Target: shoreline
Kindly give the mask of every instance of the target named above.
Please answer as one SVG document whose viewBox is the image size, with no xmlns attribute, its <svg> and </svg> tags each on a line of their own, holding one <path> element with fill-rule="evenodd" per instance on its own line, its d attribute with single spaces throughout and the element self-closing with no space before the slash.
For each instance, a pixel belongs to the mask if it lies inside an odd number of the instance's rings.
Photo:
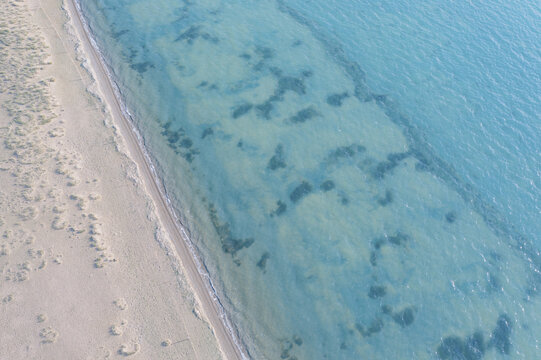
<svg viewBox="0 0 541 360">
<path fill-rule="evenodd" d="M 239 331 L 231 323 L 216 293 L 209 274 L 202 269 L 203 263 L 179 221 L 171 204 L 163 190 L 163 185 L 158 179 L 150 156 L 142 145 L 141 136 L 130 119 L 126 118 L 131 116 L 119 98 L 119 91 L 111 78 L 108 70 L 84 21 L 77 0 L 64 0 L 65 10 L 70 17 L 77 33 L 77 37 L 84 49 L 87 61 L 102 94 L 104 103 L 107 104 L 113 118 L 113 122 L 118 125 L 120 134 L 126 143 L 129 154 L 138 167 L 143 184 L 155 205 L 159 221 L 171 238 L 182 265 L 207 318 L 210 321 L 221 350 L 227 359 L 250 359 L 236 332 Z"/>
</svg>

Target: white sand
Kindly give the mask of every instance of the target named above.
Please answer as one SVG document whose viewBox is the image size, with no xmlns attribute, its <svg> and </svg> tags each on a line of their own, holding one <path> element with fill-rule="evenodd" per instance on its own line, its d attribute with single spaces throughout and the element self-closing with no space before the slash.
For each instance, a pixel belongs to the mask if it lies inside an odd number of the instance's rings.
<svg viewBox="0 0 541 360">
<path fill-rule="evenodd" d="M 119 109 L 107 79 L 83 32 L 71 0 L 66 0 L 63 11 L 62 0 L 1 0 L 0 6 L 0 201 L 0 359 L 111 359 L 125 357 L 145 359 L 241 359 L 231 336 L 220 320 L 217 305 L 210 296 L 182 237 L 161 197 L 134 137 Z"/>
</svg>

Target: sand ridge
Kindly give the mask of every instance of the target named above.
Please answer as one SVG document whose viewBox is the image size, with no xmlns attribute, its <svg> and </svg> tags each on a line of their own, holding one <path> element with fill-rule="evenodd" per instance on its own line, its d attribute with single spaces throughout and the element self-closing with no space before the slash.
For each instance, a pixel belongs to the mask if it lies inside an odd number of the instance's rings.
<svg viewBox="0 0 541 360">
<path fill-rule="evenodd" d="M 211 327 L 194 294 L 168 235 L 160 224 L 155 207 L 140 178 L 138 167 L 126 152 L 126 147 L 100 94 L 61 0 L 7 0 L 0 3 L 0 178 L 0 327 L 0 358 L 19 359 L 111 359 L 125 357 L 147 359 L 219 359 L 223 357 Z"/>
</svg>

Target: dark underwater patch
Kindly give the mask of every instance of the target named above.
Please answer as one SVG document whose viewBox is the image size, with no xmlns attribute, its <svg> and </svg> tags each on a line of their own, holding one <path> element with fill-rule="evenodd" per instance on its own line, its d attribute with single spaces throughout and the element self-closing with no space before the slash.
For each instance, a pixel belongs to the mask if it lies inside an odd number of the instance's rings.
<svg viewBox="0 0 541 360">
<path fill-rule="evenodd" d="M 449 336 L 444 339 L 439 347 L 438 346 L 437 353 L 438 357 L 443 360 L 466 360 L 465 351 L 465 345 L 462 339 L 456 336 Z"/>
<path fill-rule="evenodd" d="M 233 255 L 241 249 L 250 247 L 254 242 L 253 238 L 242 239 L 238 239 L 229 237 L 223 240 L 222 244 L 222 248 L 225 253 L 229 253 Z"/>
<path fill-rule="evenodd" d="M 280 200 L 275 204 L 277 204 L 277 208 L 272 212 L 271 213 L 271 217 L 277 215 L 275 216 L 279 216 L 283 214 L 287 209 L 287 204 Z"/>
<path fill-rule="evenodd" d="M 362 324 L 359 323 L 355 324 L 355 327 L 360 334 L 364 337 L 369 337 L 373 335 L 374 334 L 378 333 L 383 329 L 384 325 L 383 321 L 379 318 L 375 318 L 366 329 Z"/>
<path fill-rule="evenodd" d="M 326 180 L 320 185 L 320 189 L 325 192 L 327 192 L 334 189 L 335 187 L 335 185 L 333 181 L 331 180 Z"/>
<path fill-rule="evenodd" d="M 175 42 L 184 41 L 188 42 L 189 44 L 193 44 L 193 41 L 197 39 L 200 35 L 200 31 L 202 27 L 203 26 L 197 25 L 191 25 L 187 30 L 182 33 L 174 40 Z"/>
<path fill-rule="evenodd" d="M 394 313 L 392 317 L 395 322 L 396 323 L 402 327 L 406 327 L 411 325 L 414 322 L 415 318 L 415 311 L 414 307 L 407 307 L 402 310 L 398 312 Z"/>
<path fill-rule="evenodd" d="M 290 194 L 290 200 L 294 203 L 298 202 L 299 201 L 307 195 L 311 193 L 313 189 L 311 184 L 305 181 L 301 181 L 303 182 L 295 188 Z"/>
<path fill-rule="evenodd" d="M 311 106 L 308 107 L 299 111 L 293 116 L 289 119 L 292 123 L 303 123 L 315 117 L 321 115 Z"/>
<path fill-rule="evenodd" d="M 259 268 L 263 271 L 265 271 L 267 262 L 270 257 L 270 255 L 268 252 L 264 252 L 261 257 L 257 264 L 256 264 L 258 268 Z"/>
<path fill-rule="evenodd" d="M 368 297 L 372 299 L 376 299 L 384 297 L 386 294 L 386 287 L 384 286 L 372 285 L 374 286 L 371 286 L 368 293 Z"/>
<path fill-rule="evenodd" d="M 399 245 L 403 245 L 410 240 L 409 236 L 403 233 L 399 232 L 395 233 L 397 234 L 388 237 L 388 240 L 391 244 L 401 246 Z"/>
<path fill-rule="evenodd" d="M 457 336 L 450 336 L 445 338 L 437 349 L 436 353 L 441 360 L 480 360 L 484 354 L 486 349 L 482 332 L 476 332 L 471 336 L 464 340 Z"/>
<path fill-rule="evenodd" d="M 281 77 L 278 82 L 278 87 L 277 94 L 282 95 L 287 91 L 291 91 L 299 95 L 304 95 L 306 92 L 306 86 L 302 78 L 288 77 Z"/>
<path fill-rule="evenodd" d="M 154 68 L 154 65 L 150 62 L 142 62 L 144 63 L 130 64 L 130 68 L 131 68 L 141 74 L 145 73 L 149 68 Z"/>
<path fill-rule="evenodd" d="M 371 251 L 370 256 L 370 261 L 369 259 L 371 266 L 375 267 L 376 265 L 377 267 L 377 255 L 376 251 Z"/>
<path fill-rule="evenodd" d="M 269 67 L 269 72 L 270 70 L 271 74 L 278 78 L 282 76 L 283 72 L 284 71 L 277 67 L 272 66 L 274 67 Z"/>
<path fill-rule="evenodd" d="M 457 216 L 456 212 L 452 211 L 449 211 L 445 216 L 445 220 L 449 223 L 454 223 L 457 217 Z"/>
<path fill-rule="evenodd" d="M 188 148 L 192 147 L 193 143 L 193 141 L 189 138 L 185 138 L 183 139 L 182 139 L 179 145 L 183 148 Z"/>
<path fill-rule="evenodd" d="M 271 100 L 267 100 L 265 103 L 257 105 L 255 106 L 257 116 L 265 119 L 268 120 L 270 119 L 270 114 L 274 106 L 273 105 Z"/>
<path fill-rule="evenodd" d="M 512 324 L 511 320 L 506 314 L 501 314 L 497 321 L 496 327 L 491 334 L 490 341 L 486 344 L 482 333 L 478 331 L 464 340 L 457 336 L 449 336 L 443 339 L 436 352 L 440 360 L 453 360 L 457 359 L 464 360 L 480 360 L 488 349 L 494 348 L 499 354 L 509 355 L 511 348 L 510 335 L 511 337 Z"/>
<path fill-rule="evenodd" d="M 202 132 L 201 139 L 207 138 L 206 137 L 214 134 L 213 128 L 209 127 L 203 130 L 205 131 Z"/>
<path fill-rule="evenodd" d="M 334 107 L 340 107 L 342 104 L 343 100 L 349 97 L 350 96 L 348 92 L 344 92 L 342 93 L 332 94 L 328 96 L 326 100 L 327 104 L 328 104 Z"/>
<path fill-rule="evenodd" d="M 177 130 L 171 130 L 172 122 L 168 122 L 162 126 L 163 129 L 161 133 L 166 139 L 168 143 L 168 146 L 174 150 L 175 154 L 179 155 L 184 158 L 187 162 L 191 163 L 195 158 L 195 156 L 199 154 L 199 150 L 193 148 L 193 141 L 185 133 L 184 129 L 180 128 Z"/>
<path fill-rule="evenodd" d="M 348 146 L 341 146 L 330 152 L 328 156 L 328 160 L 332 162 L 339 161 L 337 160 L 350 158 L 358 154 L 365 152 L 367 150 L 363 145 L 353 144 Z"/>
<path fill-rule="evenodd" d="M 254 243 L 254 239 L 250 238 L 244 239 L 239 239 L 233 238 L 231 232 L 229 223 L 221 223 L 216 210 L 214 206 L 211 203 L 209 206 L 209 215 L 214 228 L 219 238 L 222 245 L 222 249 L 224 252 L 235 256 L 237 252 L 245 248 L 249 247 Z"/>
<path fill-rule="evenodd" d="M 512 327 L 512 323 L 510 318 L 507 315 L 503 314 L 498 317 L 496 328 L 493 331 L 490 338 L 489 347 L 495 347 L 498 352 L 502 354 L 510 354 L 511 344 L 510 339 Z"/>
<path fill-rule="evenodd" d="M 190 150 L 186 152 L 182 152 L 177 150 L 175 153 L 183 157 L 187 162 L 192 163 L 195 158 L 195 156 L 199 154 L 199 151 L 195 149 L 190 149 Z"/>
<path fill-rule="evenodd" d="M 177 42 L 184 41 L 191 45 L 196 39 L 201 38 L 207 41 L 214 43 L 218 43 L 219 39 L 205 32 L 201 31 L 202 27 L 201 25 L 192 25 L 185 31 L 180 34 L 173 42 Z"/>
<path fill-rule="evenodd" d="M 129 30 L 125 29 L 123 30 L 119 30 L 121 31 L 115 32 L 113 31 L 111 34 L 114 39 L 118 39 L 121 36 L 129 32 Z"/>
<path fill-rule="evenodd" d="M 371 174 L 374 179 L 380 180 L 384 178 L 386 174 L 398 166 L 400 162 L 412 154 L 409 152 L 405 152 L 403 153 L 392 153 L 387 156 L 387 161 L 383 161 L 377 164 L 377 166 L 372 170 Z"/>
<path fill-rule="evenodd" d="M 247 103 L 246 103 L 238 106 L 233 109 L 232 117 L 235 119 L 236 119 L 244 115 L 250 111 L 253 107 L 253 104 Z"/>
<path fill-rule="evenodd" d="M 285 168 L 286 166 L 283 153 L 283 146 L 284 145 L 280 144 L 275 148 L 275 153 L 268 163 L 267 168 L 274 171 L 280 168 Z"/>
<path fill-rule="evenodd" d="M 384 196 L 377 199 L 378 204 L 382 206 L 386 206 L 393 202 L 393 194 L 390 190 L 386 190 Z"/>
<path fill-rule="evenodd" d="M 267 60 L 273 58 L 275 53 L 274 50 L 268 47 L 257 47 L 255 51 L 256 53 L 264 59 Z"/>
<path fill-rule="evenodd" d="M 366 103 L 367 102 L 371 101 L 375 101 L 380 105 L 387 105 L 388 97 L 387 95 L 383 94 L 372 94 L 374 93 L 370 94 L 365 98 Z"/>
<path fill-rule="evenodd" d="M 487 290 L 490 292 L 499 291 L 501 288 L 501 282 L 497 276 L 491 273 L 488 273 L 487 280 Z"/>
</svg>

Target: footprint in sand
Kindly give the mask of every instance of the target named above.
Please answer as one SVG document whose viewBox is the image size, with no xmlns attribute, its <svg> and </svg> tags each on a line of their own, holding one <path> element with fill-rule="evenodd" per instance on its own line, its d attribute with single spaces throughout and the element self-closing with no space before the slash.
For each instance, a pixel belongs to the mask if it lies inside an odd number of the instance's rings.
<svg viewBox="0 0 541 360">
<path fill-rule="evenodd" d="M 112 303 L 120 310 L 125 310 L 127 307 L 128 306 L 126 300 L 124 298 L 120 298 L 116 300 Z"/>
<path fill-rule="evenodd" d="M 95 201 L 101 199 L 101 195 L 96 193 L 90 193 L 88 196 L 88 197 L 90 200 Z"/>
<path fill-rule="evenodd" d="M 127 321 L 125 320 L 121 320 L 120 324 L 115 324 L 110 327 L 110 331 L 109 331 L 111 335 L 119 336 L 123 334 L 124 332 L 124 330 L 127 325 Z"/>
<path fill-rule="evenodd" d="M 134 343 L 130 345 L 123 344 L 121 345 L 118 351 L 119 354 L 125 356 L 130 356 L 135 354 L 140 351 L 140 346 L 138 343 Z"/>
<path fill-rule="evenodd" d="M 109 350 L 104 347 L 99 347 L 101 348 L 97 349 L 92 359 L 99 360 L 105 360 L 110 359 L 112 354 L 110 350 Z"/>
<path fill-rule="evenodd" d="M 63 128 L 58 127 L 49 131 L 48 134 L 49 136 L 54 138 L 55 137 L 59 137 L 64 136 L 65 131 L 64 130 Z"/>
<path fill-rule="evenodd" d="M 61 254 L 57 254 L 56 256 L 55 254 L 53 261 L 54 263 L 59 265 L 63 263 L 63 255 Z"/>
<path fill-rule="evenodd" d="M 94 261 L 94 267 L 97 268 L 102 268 L 108 263 L 112 263 L 118 261 L 112 253 L 107 251 L 103 251 Z"/>
<path fill-rule="evenodd" d="M 42 323 L 46 321 L 48 320 L 46 319 L 48 319 L 46 314 L 38 314 L 36 318 L 38 323 Z"/>
<path fill-rule="evenodd" d="M 51 227 L 55 230 L 61 230 L 65 228 L 66 226 L 66 221 L 60 217 L 55 217 L 52 223 Z"/>
<path fill-rule="evenodd" d="M 2 299 L 2 303 L 4 304 L 7 304 L 11 302 L 14 298 L 12 294 L 10 294 L 6 296 Z"/>
<path fill-rule="evenodd" d="M 0 247 L 0 256 L 6 256 L 10 255 L 11 251 L 8 245 L 4 244 L 3 243 Z"/>
<path fill-rule="evenodd" d="M 172 343 L 170 339 L 165 339 L 165 340 L 161 342 L 161 346 L 163 347 L 167 347 L 171 345 Z"/>
<path fill-rule="evenodd" d="M 51 327 L 47 327 L 42 329 L 39 334 L 40 338 L 42 338 L 41 343 L 55 343 L 58 337 L 58 332 Z"/>
</svg>

